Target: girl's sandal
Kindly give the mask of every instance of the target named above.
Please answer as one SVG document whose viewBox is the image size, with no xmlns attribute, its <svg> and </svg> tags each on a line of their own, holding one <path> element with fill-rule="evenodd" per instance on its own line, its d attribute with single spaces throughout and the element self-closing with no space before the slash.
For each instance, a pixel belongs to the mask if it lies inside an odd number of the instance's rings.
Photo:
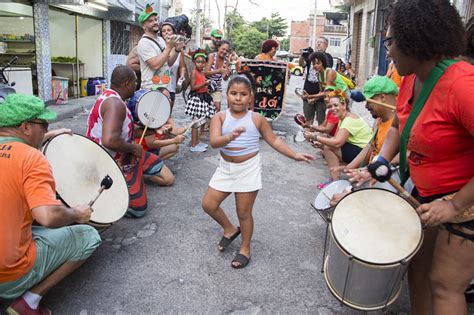
<svg viewBox="0 0 474 315">
<path fill-rule="evenodd" d="M 240 227 L 237 227 L 237 231 L 229 238 L 223 236 L 218 245 L 219 246 L 218 249 L 219 251 L 224 252 L 227 247 L 231 244 L 233 240 L 239 236 L 241 232 Z"/>
</svg>

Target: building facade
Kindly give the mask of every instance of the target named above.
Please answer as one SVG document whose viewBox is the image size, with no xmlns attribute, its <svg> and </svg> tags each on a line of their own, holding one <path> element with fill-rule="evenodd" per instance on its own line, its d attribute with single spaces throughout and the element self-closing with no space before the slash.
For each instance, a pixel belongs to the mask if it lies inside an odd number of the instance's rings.
<svg viewBox="0 0 474 315">
<path fill-rule="evenodd" d="M 119 64 L 125 64 L 128 53 L 141 36 L 142 30 L 137 21 L 138 14 L 144 10 L 146 4 L 150 3 L 159 14 L 159 19 L 164 20 L 169 14 L 173 15 L 183 7 L 180 0 L 147 1 L 143 0 L 22 0 L 0 4 L 0 65 L 5 64 L 14 57 L 18 57 L 15 65 L 9 72 L 11 81 L 17 80 L 15 88 L 18 92 L 37 95 L 46 101 L 50 100 L 84 96 L 82 88 L 89 78 L 103 78 L 106 82 L 110 82 L 110 76 L 114 67 Z M 176 2 L 178 10 L 173 6 Z"/>
<path fill-rule="evenodd" d="M 323 36 L 327 38 L 329 42 L 327 52 L 331 54 L 333 57 L 345 60 L 347 49 L 347 14 L 336 12 L 321 12 L 316 19 L 316 27 L 314 27 L 314 20 L 312 15 L 306 21 L 292 21 L 290 31 L 290 53 L 295 56 L 299 56 L 302 48 L 313 47 L 314 50 L 313 38 L 317 38 Z"/>
</svg>

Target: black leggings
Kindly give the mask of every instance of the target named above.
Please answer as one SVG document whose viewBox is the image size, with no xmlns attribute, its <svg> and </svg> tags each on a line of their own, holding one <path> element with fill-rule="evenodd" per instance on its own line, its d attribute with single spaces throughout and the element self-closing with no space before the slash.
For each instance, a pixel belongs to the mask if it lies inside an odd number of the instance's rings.
<svg viewBox="0 0 474 315">
<path fill-rule="evenodd" d="M 442 226 L 450 233 L 463 238 L 474 242 L 474 225 L 474 220 L 460 223 L 444 223 Z M 426 197 L 420 196 L 415 186 L 412 192 L 412 196 L 416 199 L 422 204 L 431 202 L 444 196 L 448 195 L 453 193 L 440 194 Z M 467 233 L 463 232 L 460 228 L 465 228 L 473 232 L 473 233 Z"/>
<path fill-rule="evenodd" d="M 359 147 L 346 141 L 344 145 L 341 147 L 341 151 L 342 159 L 344 162 L 349 163 L 362 151 L 362 148 Z"/>
</svg>

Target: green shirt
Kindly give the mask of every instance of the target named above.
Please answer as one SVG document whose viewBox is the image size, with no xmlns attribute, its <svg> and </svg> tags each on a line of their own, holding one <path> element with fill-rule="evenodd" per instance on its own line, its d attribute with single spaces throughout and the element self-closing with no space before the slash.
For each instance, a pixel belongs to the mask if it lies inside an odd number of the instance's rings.
<svg viewBox="0 0 474 315">
<path fill-rule="evenodd" d="M 349 88 L 342 78 L 340 74 L 336 71 L 336 77 L 334 81 L 335 87 L 335 88 L 344 92 Z M 326 81 L 327 76 L 327 72 L 332 68 L 326 68 L 324 72 L 324 83 L 327 84 L 327 79 Z"/>
<path fill-rule="evenodd" d="M 347 117 L 340 121 L 338 128 L 341 129 L 345 129 L 349 132 L 349 136 L 347 140 L 350 143 L 363 149 L 371 139 L 372 136 L 370 128 L 364 120 L 360 118 L 355 119 L 350 117 Z"/>
</svg>

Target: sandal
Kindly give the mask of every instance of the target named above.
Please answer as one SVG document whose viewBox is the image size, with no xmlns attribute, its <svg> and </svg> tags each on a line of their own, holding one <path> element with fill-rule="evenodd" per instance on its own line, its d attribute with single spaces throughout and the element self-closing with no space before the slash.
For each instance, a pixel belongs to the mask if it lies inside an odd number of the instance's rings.
<svg viewBox="0 0 474 315">
<path fill-rule="evenodd" d="M 239 236 L 241 232 L 240 227 L 237 227 L 237 231 L 229 238 L 223 236 L 218 245 L 221 248 L 218 248 L 219 251 L 224 252 L 227 247 L 231 244 L 233 240 Z"/>
<path fill-rule="evenodd" d="M 240 253 L 238 253 L 234 258 L 232 261 L 231 266 L 232 268 L 239 269 L 245 268 L 249 263 L 250 261 L 250 257 L 246 257 L 246 256 Z M 234 265 L 235 262 L 239 263 L 239 265 Z"/>
</svg>

